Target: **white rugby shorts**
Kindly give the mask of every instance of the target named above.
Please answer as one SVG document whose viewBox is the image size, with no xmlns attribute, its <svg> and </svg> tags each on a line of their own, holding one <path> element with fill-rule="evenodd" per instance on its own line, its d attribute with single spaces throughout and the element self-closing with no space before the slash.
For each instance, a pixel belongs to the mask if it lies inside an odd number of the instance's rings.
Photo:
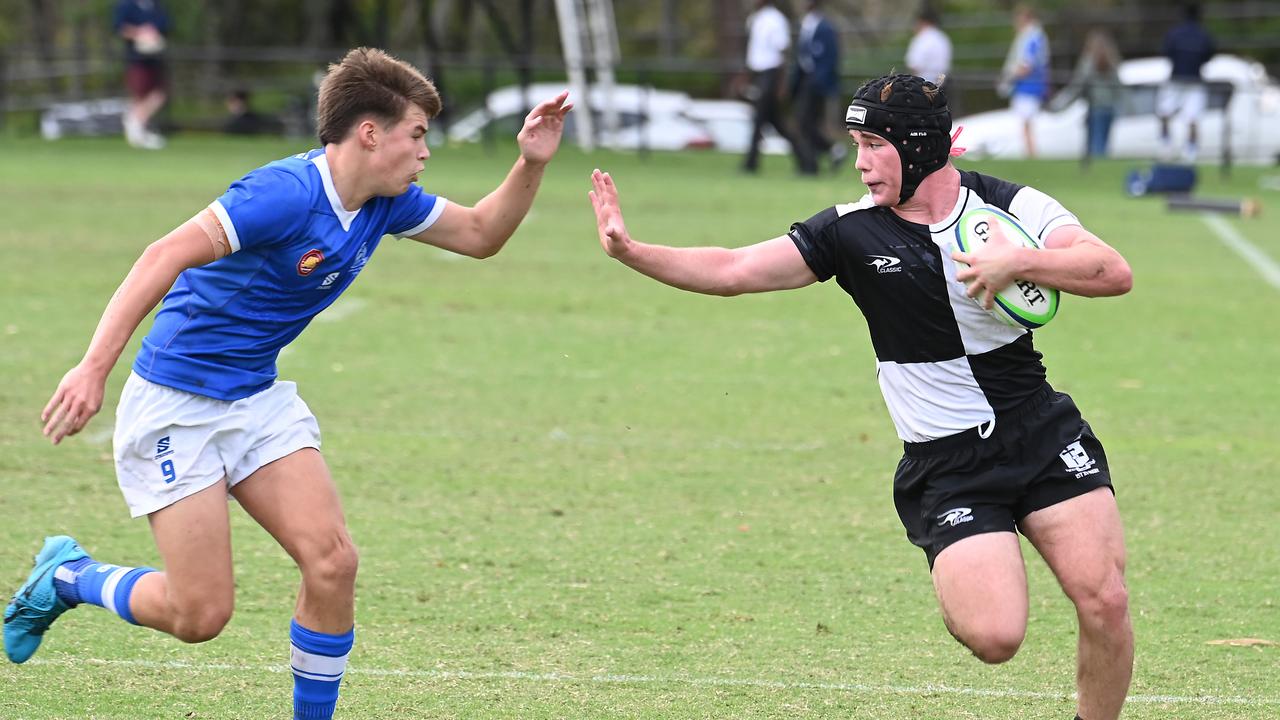
<svg viewBox="0 0 1280 720">
<path fill-rule="evenodd" d="M 297 393 L 294 382 L 277 382 L 257 394 L 235 401 L 223 401 L 159 385 L 132 372 L 124 387 L 117 410 L 113 447 L 118 482 L 133 518 L 150 514 L 219 482 L 226 482 L 229 489 L 263 466 L 305 447 L 320 448 L 320 432 L 315 418 Z"/>
<path fill-rule="evenodd" d="M 1010 108 L 1014 115 L 1022 119 L 1027 120 L 1034 118 L 1040 111 L 1043 103 L 1041 98 L 1037 96 L 1025 94 L 1014 94 L 1011 99 Z"/>
<path fill-rule="evenodd" d="M 1157 116 L 1165 118 L 1177 116 L 1180 121 L 1189 123 L 1197 121 L 1206 109 L 1208 102 L 1208 89 L 1203 83 L 1194 81 L 1171 81 L 1159 87 L 1157 98 Z"/>
</svg>

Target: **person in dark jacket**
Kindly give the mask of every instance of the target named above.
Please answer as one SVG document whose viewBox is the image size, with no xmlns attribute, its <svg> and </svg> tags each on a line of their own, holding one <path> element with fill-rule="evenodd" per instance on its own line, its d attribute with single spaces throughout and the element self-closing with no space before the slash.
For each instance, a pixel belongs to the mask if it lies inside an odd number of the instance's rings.
<svg viewBox="0 0 1280 720">
<path fill-rule="evenodd" d="M 170 26 L 169 17 L 157 0 L 120 0 L 115 7 L 113 25 L 116 33 L 125 43 L 125 82 L 130 97 L 129 108 L 123 120 L 126 140 L 132 147 L 155 150 L 163 147 L 165 142 L 163 137 L 149 128 L 149 123 L 167 100 L 164 54 L 167 44 L 165 38 Z"/>
<path fill-rule="evenodd" d="M 830 156 L 834 170 L 849 152 L 843 143 L 834 143 L 825 130 L 828 123 L 829 100 L 839 93 L 839 38 L 834 25 L 822 11 L 822 0 L 808 0 L 806 13 L 802 19 L 791 81 L 791 91 L 798 135 L 797 140 L 803 148 L 799 154 L 803 161 L 801 173 L 816 174 L 818 157 Z"/>
<path fill-rule="evenodd" d="M 1208 105 L 1208 91 L 1202 77 L 1202 68 L 1216 52 L 1215 42 L 1201 23 L 1201 10 L 1199 4 L 1190 4 L 1184 7 L 1184 20 L 1167 33 L 1164 40 L 1164 54 L 1171 62 L 1170 81 L 1161 87 L 1157 102 L 1157 113 L 1160 118 L 1162 154 L 1167 157 L 1173 154 L 1170 120 L 1176 115 L 1180 122 L 1187 124 L 1186 142 L 1182 153 L 1184 160 L 1195 161 L 1197 153 L 1197 121 Z"/>
</svg>

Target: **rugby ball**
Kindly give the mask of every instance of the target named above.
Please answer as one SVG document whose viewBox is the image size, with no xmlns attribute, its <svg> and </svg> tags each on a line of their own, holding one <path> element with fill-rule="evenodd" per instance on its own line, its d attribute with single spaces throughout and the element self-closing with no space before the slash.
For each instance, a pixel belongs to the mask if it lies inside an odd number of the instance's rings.
<svg viewBox="0 0 1280 720">
<path fill-rule="evenodd" d="M 1056 289 L 1044 287 L 1030 281 L 1015 280 L 1011 285 L 995 295 L 993 308 L 987 312 L 1000 320 L 1015 327 L 1036 328 L 1046 325 L 1055 315 L 1059 306 L 1060 292 Z M 985 206 L 966 211 L 958 221 L 955 231 L 957 248 L 966 253 L 974 253 L 985 245 L 994 226 L 999 226 L 1004 236 L 1012 243 L 1035 249 L 1043 249 L 1035 237 L 1030 234 L 1010 215 L 994 207 Z M 974 302 L 980 303 L 980 298 L 974 298 Z"/>
</svg>

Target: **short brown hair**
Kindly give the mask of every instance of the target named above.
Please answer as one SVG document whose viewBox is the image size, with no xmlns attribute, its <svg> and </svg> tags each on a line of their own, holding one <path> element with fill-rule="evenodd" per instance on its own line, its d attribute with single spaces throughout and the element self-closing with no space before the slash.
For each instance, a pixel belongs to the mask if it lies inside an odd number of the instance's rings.
<svg viewBox="0 0 1280 720">
<path fill-rule="evenodd" d="M 317 110 L 317 134 L 322 145 L 341 141 L 364 116 L 373 115 L 384 128 L 400 120 L 411 103 L 421 108 L 428 119 L 436 117 L 441 109 L 441 101 L 434 84 L 411 65 L 378 49 L 361 47 L 349 51 L 339 64 L 331 64 L 320 86 Z"/>
</svg>

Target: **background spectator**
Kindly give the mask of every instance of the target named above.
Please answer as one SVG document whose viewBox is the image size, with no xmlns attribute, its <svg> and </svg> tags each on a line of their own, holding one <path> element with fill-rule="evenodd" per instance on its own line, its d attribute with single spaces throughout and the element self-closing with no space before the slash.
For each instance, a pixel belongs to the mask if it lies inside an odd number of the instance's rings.
<svg viewBox="0 0 1280 720">
<path fill-rule="evenodd" d="M 150 121 L 166 102 L 166 81 L 163 55 L 166 45 L 165 36 L 169 30 L 169 17 L 157 0 L 120 0 L 115 7 L 114 30 L 125 41 L 125 83 L 130 95 L 130 106 L 123 120 L 126 141 L 132 146 L 147 149 L 161 149 L 164 145 L 164 139 L 149 128 Z"/>
<path fill-rule="evenodd" d="M 946 95 L 954 117 L 960 114 L 959 96 L 953 80 L 949 77 L 952 63 L 952 44 L 946 33 L 939 28 L 939 14 L 930 6 L 926 4 L 916 17 L 916 30 L 908 46 L 905 61 L 910 72 L 934 83 L 942 89 Z"/>
<path fill-rule="evenodd" d="M 1160 117 L 1162 153 L 1166 158 L 1173 156 L 1173 146 L 1170 133 L 1170 119 L 1176 114 L 1187 126 L 1187 140 L 1183 150 L 1183 159 L 1194 161 L 1197 155 L 1197 121 L 1207 107 L 1208 93 L 1201 74 L 1202 68 L 1216 52 L 1215 43 L 1201 23 L 1200 5 L 1191 4 L 1184 7 L 1184 20 L 1166 34 L 1163 51 L 1172 64 L 1170 81 L 1161 88 L 1157 103 L 1157 113 Z"/>
<path fill-rule="evenodd" d="M 242 88 L 229 93 L 226 102 L 228 116 L 223 126 L 224 133 L 238 135 L 279 134 L 283 129 L 282 123 L 276 118 L 256 112 L 252 109 L 250 93 Z"/>
<path fill-rule="evenodd" d="M 998 89 L 1002 95 L 1010 98 L 1012 110 L 1022 119 L 1025 145 L 1027 157 L 1036 157 L 1032 128 L 1032 122 L 1041 107 L 1048 90 L 1049 52 L 1048 39 L 1033 10 L 1028 5 L 1019 5 L 1014 9 L 1013 20 L 1016 34 L 1004 64 Z"/>
<path fill-rule="evenodd" d="M 829 100 L 839 92 L 839 39 L 834 25 L 822 11 L 822 0 L 808 0 L 806 13 L 801 23 L 791 87 L 794 113 L 798 130 L 797 141 L 804 146 L 798 154 L 803 160 L 802 173 L 812 174 L 817 172 L 817 159 L 822 156 L 830 157 L 833 169 L 837 168 L 849 152 L 844 142 L 833 142 L 827 132 L 830 116 Z"/>
<path fill-rule="evenodd" d="M 1109 33 L 1096 27 L 1087 34 L 1078 62 L 1069 85 L 1054 98 L 1053 109 L 1061 109 L 1078 97 L 1084 96 L 1088 106 L 1086 118 L 1086 158 L 1104 157 L 1107 153 L 1111 126 L 1123 98 L 1123 90 L 1118 73 L 1121 56 L 1114 40 Z"/>
<path fill-rule="evenodd" d="M 747 18 L 747 45 L 746 64 L 749 75 L 749 84 L 744 94 L 753 106 L 753 124 L 751 141 L 743 166 L 743 172 L 754 173 L 758 171 L 760 147 L 764 125 L 771 125 L 790 143 L 799 168 L 803 173 L 812 163 L 802 156 L 802 146 L 787 129 L 782 116 L 781 95 L 783 91 L 782 76 L 786 60 L 786 52 L 790 45 L 790 27 L 786 17 L 774 4 L 773 0 L 758 0 L 756 10 Z"/>
</svg>

